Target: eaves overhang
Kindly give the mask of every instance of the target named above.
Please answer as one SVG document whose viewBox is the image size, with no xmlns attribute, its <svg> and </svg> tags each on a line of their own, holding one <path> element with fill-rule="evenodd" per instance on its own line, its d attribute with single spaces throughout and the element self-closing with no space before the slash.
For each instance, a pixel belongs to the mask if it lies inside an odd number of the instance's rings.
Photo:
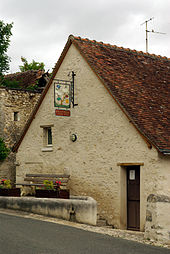
<svg viewBox="0 0 170 254">
<path fill-rule="evenodd" d="M 164 155 L 169 155 L 170 157 L 170 150 L 168 149 L 159 149 L 160 152 Z"/>
</svg>

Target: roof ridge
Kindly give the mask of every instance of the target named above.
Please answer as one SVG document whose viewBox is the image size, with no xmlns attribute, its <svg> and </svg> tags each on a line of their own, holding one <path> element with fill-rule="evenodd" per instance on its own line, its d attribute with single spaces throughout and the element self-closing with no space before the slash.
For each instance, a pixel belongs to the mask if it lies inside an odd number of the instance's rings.
<svg viewBox="0 0 170 254">
<path fill-rule="evenodd" d="M 116 50 L 120 50 L 126 52 L 132 53 L 138 55 L 140 55 L 148 57 L 155 59 L 161 60 L 170 61 L 170 57 L 169 59 L 168 57 L 154 54 L 146 53 L 142 51 L 133 50 L 129 48 L 120 47 L 115 45 L 108 44 L 101 41 L 99 42 L 95 40 L 91 40 L 87 38 L 83 38 L 79 36 L 77 37 L 73 35 L 71 35 L 68 37 L 72 40 L 78 40 L 88 42 L 88 43 L 102 45 L 103 47 L 114 48 Z"/>
</svg>

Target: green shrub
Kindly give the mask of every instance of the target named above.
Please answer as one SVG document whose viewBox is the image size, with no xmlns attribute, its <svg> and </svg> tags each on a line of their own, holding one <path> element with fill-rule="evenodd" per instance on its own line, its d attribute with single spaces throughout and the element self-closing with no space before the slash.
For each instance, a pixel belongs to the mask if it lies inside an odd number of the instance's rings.
<svg viewBox="0 0 170 254">
<path fill-rule="evenodd" d="M 0 189 L 11 189 L 12 188 L 11 181 L 6 179 L 2 179 L 2 181 L 0 183 Z"/>
<path fill-rule="evenodd" d="M 20 83 L 20 82 L 15 80 L 5 79 L 3 75 L 1 76 L 0 77 L 0 86 L 10 88 L 21 88 Z"/>
<path fill-rule="evenodd" d="M 6 160 L 5 159 L 8 155 L 10 150 L 6 147 L 4 142 L 2 138 L 0 138 L 0 161 Z"/>
</svg>

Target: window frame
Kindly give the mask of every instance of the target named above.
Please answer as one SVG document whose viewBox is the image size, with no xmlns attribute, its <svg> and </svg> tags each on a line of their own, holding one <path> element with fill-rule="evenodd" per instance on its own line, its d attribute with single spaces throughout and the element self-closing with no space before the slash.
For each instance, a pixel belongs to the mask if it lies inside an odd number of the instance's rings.
<svg viewBox="0 0 170 254">
<path fill-rule="evenodd" d="M 41 150 L 42 151 L 44 152 L 53 151 L 53 142 L 52 131 L 52 127 L 55 125 L 42 125 L 39 127 L 43 129 L 43 146 Z"/>
<path fill-rule="evenodd" d="M 53 145 L 52 142 L 52 128 L 50 127 L 48 128 L 47 129 L 47 146 L 52 146 Z"/>
</svg>

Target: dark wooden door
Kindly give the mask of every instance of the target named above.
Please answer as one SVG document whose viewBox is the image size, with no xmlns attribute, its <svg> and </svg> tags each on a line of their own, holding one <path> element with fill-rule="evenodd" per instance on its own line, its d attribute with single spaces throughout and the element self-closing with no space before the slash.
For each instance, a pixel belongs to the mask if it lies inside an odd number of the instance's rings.
<svg viewBox="0 0 170 254">
<path fill-rule="evenodd" d="M 140 230 L 140 167 L 138 166 L 130 166 L 128 167 L 127 168 L 127 229 L 134 230 Z"/>
</svg>

